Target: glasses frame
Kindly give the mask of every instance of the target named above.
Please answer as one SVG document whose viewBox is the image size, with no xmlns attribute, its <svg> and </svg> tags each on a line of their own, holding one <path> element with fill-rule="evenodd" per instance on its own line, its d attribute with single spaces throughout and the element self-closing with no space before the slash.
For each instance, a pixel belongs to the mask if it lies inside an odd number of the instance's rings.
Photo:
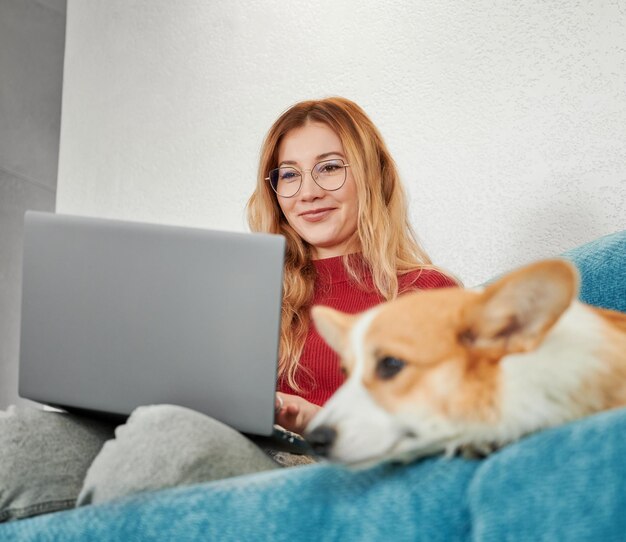
<svg viewBox="0 0 626 542">
<path fill-rule="evenodd" d="M 316 178 L 313 174 L 313 171 L 321 164 L 328 162 L 333 162 L 339 160 L 343 163 L 343 159 L 339 158 L 333 158 L 319 161 L 310 169 L 301 169 L 293 165 L 283 166 L 282 167 L 288 167 L 297 171 L 300 175 L 300 182 L 296 191 L 291 196 L 285 196 L 278 193 L 271 181 L 271 172 L 281 169 L 281 167 L 273 168 L 270 172 L 270 176 L 266 177 L 265 180 L 268 181 L 272 189 L 277 196 L 284 198 L 291 198 L 296 196 L 301 189 L 303 184 L 305 173 L 308 172 L 317 186 L 326 191 L 332 192 L 340 189 L 344 186 L 347 179 L 347 169 L 351 164 L 342 164 L 344 171 L 344 179 L 339 187 L 332 189 L 326 189 L 318 183 Z"/>
</svg>

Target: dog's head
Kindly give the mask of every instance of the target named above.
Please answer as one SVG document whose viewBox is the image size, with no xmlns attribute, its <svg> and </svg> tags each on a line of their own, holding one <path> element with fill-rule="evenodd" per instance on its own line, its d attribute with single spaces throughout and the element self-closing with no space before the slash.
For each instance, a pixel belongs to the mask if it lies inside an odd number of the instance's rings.
<svg viewBox="0 0 626 542">
<path fill-rule="evenodd" d="M 347 380 L 309 425 L 305 434 L 315 448 L 330 459 L 353 464 L 368 464 L 388 457 L 419 456 L 442 451 L 457 441 L 467 426 L 481 427 L 497 422 L 500 415 L 500 370 L 503 357 L 534 351 L 576 296 L 578 279 L 575 267 L 561 260 L 550 260 L 534 264 L 509 274 L 480 291 L 449 288 L 410 293 L 358 315 L 348 315 L 327 307 L 313 307 L 312 317 L 318 332 L 339 355 Z"/>
</svg>

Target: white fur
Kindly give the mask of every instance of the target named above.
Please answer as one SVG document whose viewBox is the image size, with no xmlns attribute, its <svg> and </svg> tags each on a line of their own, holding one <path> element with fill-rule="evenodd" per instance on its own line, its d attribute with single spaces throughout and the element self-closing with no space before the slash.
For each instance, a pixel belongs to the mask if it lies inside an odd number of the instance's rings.
<svg viewBox="0 0 626 542">
<path fill-rule="evenodd" d="M 353 376 L 360 380 L 363 375 L 366 360 L 365 345 L 365 337 L 372 322 L 379 311 L 376 307 L 364 313 L 357 321 L 351 330 L 350 337 L 350 343 L 354 358 L 355 365 L 353 371 Z"/>
<path fill-rule="evenodd" d="M 581 394 L 580 389 L 585 381 L 607 368 L 604 361 L 598 357 L 598 352 L 605 338 L 601 332 L 602 321 L 593 311 L 578 302 L 574 302 L 554 326 L 538 348 L 530 353 L 506 356 L 501 362 L 503 382 L 502 395 L 502 418 L 497 430 L 501 440 L 508 441 L 530 431 L 559 424 L 598 409 L 602 404 L 602 398 L 599 394 Z"/>
<path fill-rule="evenodd" d="M 401 437 L 402 429 L 397 425 L 392 416 L 375 403 L 363 385 L 364 366 L 366 357 L 365 346 L 365 337 L 368 329 L 378 310 L 372 309 L 362 314 L 351 330 L 350 339 L 351 354 L 354 359 L 354 366 L 350 377 L 326 404 L 324 408 L 316 415 L 307 428 L 308 433 L 320 426 L 327 425 L 333 427 L 337 432 L 337 438 L 333 446 L 330 458 L 353 464 L 362 463 L 374 457 L 386 455 Z"/>
</svg>

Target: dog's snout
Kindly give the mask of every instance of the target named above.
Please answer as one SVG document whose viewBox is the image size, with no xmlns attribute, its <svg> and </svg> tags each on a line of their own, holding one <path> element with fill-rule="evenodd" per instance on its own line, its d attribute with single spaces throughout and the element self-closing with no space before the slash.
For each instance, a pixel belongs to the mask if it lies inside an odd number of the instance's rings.
<svg viewBox="0 0 626 542">
<path fill-rule="evenodd" d="M 337 436 L 337 432 L 332 426 L 321 426 L 306 435 L 306 439 L 315 453 L 321 456 L 327 456 Z"/>
</svg>

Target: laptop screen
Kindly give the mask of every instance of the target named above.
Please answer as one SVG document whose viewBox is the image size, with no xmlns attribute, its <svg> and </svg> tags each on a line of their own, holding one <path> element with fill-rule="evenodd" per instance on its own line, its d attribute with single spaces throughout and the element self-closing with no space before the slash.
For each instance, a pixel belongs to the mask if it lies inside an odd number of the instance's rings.
<svg viewBox="0 0 626 542">
<path fill-rule="evenodd" d="M 282 276 L 285 242 L 283 236 L 219 231 L 32 212 L 27 212 L 25 220 L 19 393 L 23 397 L 52 405 L 126 415 L 139 405 L 166 403 L 181 405 L 203 412 L 243 432 L 266 435 L 272 432 L 282 289 Z"/>
</svg>

